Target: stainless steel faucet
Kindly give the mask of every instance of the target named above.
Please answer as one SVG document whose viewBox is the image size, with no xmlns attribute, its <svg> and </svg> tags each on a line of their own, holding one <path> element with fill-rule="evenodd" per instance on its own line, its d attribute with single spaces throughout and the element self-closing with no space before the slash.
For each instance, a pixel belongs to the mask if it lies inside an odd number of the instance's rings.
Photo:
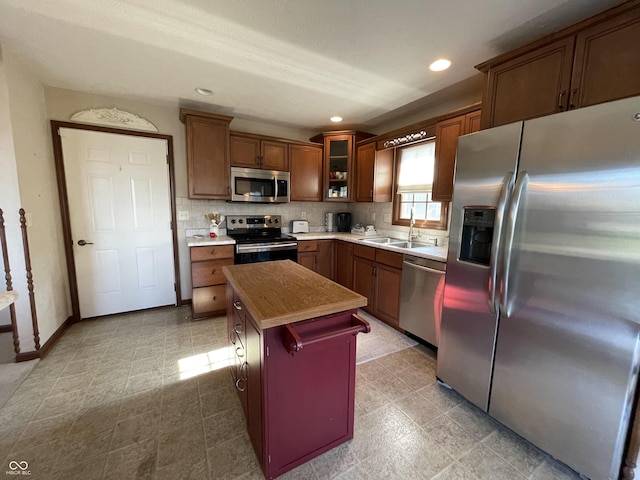
<svg viewBox="0 0 640 480">
<path fill-rule="evenodd" d="M 409 231 L 407 240 L 408 244 L 411 244 L 414 239 L 417 235 L 414 237 L 413 231 L 413 227 L 415 223 L 414 212 L 414 206 L 411 206 L 410 213 Z"/>
</svg>

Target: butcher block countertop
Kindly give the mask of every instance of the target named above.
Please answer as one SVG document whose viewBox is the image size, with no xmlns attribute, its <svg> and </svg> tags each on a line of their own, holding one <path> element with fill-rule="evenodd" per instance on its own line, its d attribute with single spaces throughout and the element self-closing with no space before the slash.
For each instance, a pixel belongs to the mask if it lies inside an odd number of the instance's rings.
<svg viewBox="0 0 640 480">
<path fill-rule="evenodd" d="M 274 327 L 344 311 L 367 305 L 366 298 L 290 260 L 223 266 L 223 273 L 253 318 L 263 330 Z"/>
</svg>

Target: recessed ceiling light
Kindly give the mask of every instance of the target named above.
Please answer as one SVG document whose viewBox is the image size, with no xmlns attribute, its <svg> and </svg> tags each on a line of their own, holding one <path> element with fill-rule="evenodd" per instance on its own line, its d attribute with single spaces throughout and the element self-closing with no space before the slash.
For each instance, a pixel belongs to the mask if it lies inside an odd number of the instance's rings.
<svg viewBox="0 0 640 480">
<path fill-rule="evenodd" d="M 343 119 L 342 117 L 338 116 L 334 116 L 330 118 L 330 120 L 331 122 L 338 123 L 342 121 Z"/>
<path fill-rule="evenodd" d="M 198 87 L 194 89 L 198 94 L 206 96 L 210 96 L 214 94 L 213 93 L 211 90 L 205 88 L 199 87 Z"/>
<path fill-rule="evenodd" d="M 445 70 L 449 68 L 451 64 L 451 61 L 447 59 L 442 58 L 435 61 L 429 65 L 429 69 L 432 71 L 441 71 Z"/>
</svg>

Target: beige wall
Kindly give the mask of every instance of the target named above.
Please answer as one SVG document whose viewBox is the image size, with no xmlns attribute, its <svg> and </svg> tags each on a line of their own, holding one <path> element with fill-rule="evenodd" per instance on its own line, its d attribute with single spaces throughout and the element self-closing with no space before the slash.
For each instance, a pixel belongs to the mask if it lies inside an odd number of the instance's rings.
<svg viewBox="0 0 640 480">
<path fill-rule="evenodd" d="M 54 165 L 48 123 L 46 115 L 43 86 L 15 55 L 5 50 L 2 59 L 6 97 L 2 108 L 3 124 L 2 131 L 8 138 L 3 139 L 4 150 L 0 188 L 4 193 L 3 203 L 11 204 L 9 223 L 11 239 L 10 245 L 11 263 L 14 286 L 21 296 L 17 306 L 17 317 L 22 352 L 34 350 L 34 345 L 23 251 L 18 219 L 16 210 L 22 207 L 32 217 L 32 224 L 28 225 L 29 247 L 41 345 L 45 342 L 71 314 L 68 286 Z M 13 200 L 6 198 L 7 191 L 12 191 Z M 10 175 L 12 169 L 16 175 Z"/>
</svg>

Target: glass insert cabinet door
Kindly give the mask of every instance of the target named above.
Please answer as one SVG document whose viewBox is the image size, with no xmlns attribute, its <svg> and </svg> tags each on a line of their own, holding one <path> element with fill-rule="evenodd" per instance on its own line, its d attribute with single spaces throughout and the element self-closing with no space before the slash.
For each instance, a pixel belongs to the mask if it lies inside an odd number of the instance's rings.
<svg viewBox="0 0 640 480">
<path fill-rule="evenodd" d="M 330 136 L 325 138 L 325 196 L 326 200 L 349 201 L 353 183 L 353 136 L 349 135 L 339 135 L 335 136 Z"/>
</svg>

